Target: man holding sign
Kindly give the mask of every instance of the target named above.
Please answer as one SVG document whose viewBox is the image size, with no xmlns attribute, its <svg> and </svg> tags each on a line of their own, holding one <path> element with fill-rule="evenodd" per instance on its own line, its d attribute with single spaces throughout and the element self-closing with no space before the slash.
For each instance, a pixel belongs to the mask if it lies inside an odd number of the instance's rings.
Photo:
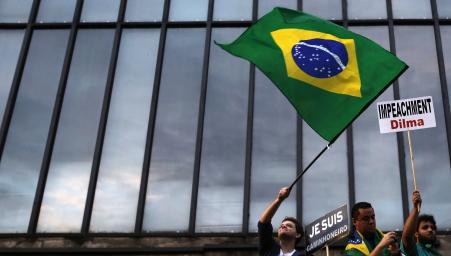
<svg viewBox="0 0 451 256">
<path fill-rule="evenodd" d="M 422 201 L 421 196 L 419 191 L 414 191 L 412 200 L 413 204 L 413 208 L 404 226 L 402 238 L 401 250 L 407 255 L 418 256 L 440 256 L 441 254 L 436 251 L 434 247 L 436 242 L 436 223 L 432 215 L 419 215 L 419 211 Z"/>
<path fill-rule="evenodd" d="M 300 252 L 295 249 L 296 244 L 301 240 L 303 234 L 303 230 L 296 219 L 292 217 L 285 217 L 277 231 L 279 242 L 277 243 L 273 237 L 273 229 L 271 221 L 277 210 L 281 204 L 290 194 L 290 190 L 287 186 L 279 190 L 279 192 L 276 198 L 263 212 L 260 217 L 258 222 L 259 244 L 259 254 L 263 256 L 301 256 Z"/>
<path fill-rule="evenodd" d="M 376 228 L 376 222 L 374 210 L 370 204 L 366 202 L 359 202 L 354 205 L 351 212 L 352 221 L 355 231 L 349 236 L 348 243 L 345 249 L 345 254 L 351 256 L 370 255 L 368 256 L 382 255 L 387 256 L 391 254 L 388 248 L 389 245 L 395 243 L 397 241 L 395 232 L 390 232 L 384 235 L 380 230 Z"/>
</svg>

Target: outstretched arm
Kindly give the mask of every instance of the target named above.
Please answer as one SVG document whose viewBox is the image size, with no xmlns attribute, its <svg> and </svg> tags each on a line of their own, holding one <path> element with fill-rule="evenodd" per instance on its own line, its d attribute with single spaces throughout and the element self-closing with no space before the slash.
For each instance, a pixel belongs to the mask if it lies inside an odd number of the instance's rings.
<svg viewBox="0 0 451 256">
<path fill-rule="evenodd" d="M 278 209 L 281 203 L 288 197 L 290 193 L 290 189 L 287 187 L 283 187 L 285 188 L 281 188 L 275 200 L 264 210 L 259 219 L 260 223 L 266 223 L 270 222 L 273 217 Z"/>
<path fill-rule="evenodd" d="M 411 212 L 404 225 L 402 236 L 402 240 L 404 247 L 405 248 L 407 252 L 412 252 L 413 249 L 415 245 L 415 241 L 414 236 L 416 229 L 418 216 L 419 214 L 419 210 L 422 201 L 421 196 L 419 191 L 414 191 L 412 196 L 413 208 Z"/>
</svg>

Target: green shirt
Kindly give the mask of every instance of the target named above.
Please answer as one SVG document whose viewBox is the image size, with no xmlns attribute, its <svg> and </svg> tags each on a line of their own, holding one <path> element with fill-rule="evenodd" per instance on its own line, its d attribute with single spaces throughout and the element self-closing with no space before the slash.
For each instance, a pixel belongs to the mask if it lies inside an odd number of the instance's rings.
<svg viewBox="0 0 451 256">
<path fill-rule="evenodd" d="M 416 243 L 416 245 L 414 248 L 413 254 L 409 254 L 407 253 L 403 243 L 401 241 L 401 252 L 409 256 L 441 256 L 441 254 L 434 249 L 433 245 L 429 244 L 423 245 L 425 244 L 420 243 Z"/>
</svg>

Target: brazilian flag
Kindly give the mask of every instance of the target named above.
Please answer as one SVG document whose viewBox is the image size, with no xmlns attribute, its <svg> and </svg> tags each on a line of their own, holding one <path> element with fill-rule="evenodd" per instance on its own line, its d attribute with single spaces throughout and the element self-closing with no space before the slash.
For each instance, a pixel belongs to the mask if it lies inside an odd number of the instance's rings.
<svg viewBox="0 0 451 256">
<path fill-rule="evenodd" d="M 372 41 L 333 23 L 305 13 L 283 8 L 275 8 L 260 19 L 231 44 L 217 44 L 222 48 L 233 55 L 246 59 L 255 64 L 280 90 L 288 99 L 303 119 L 322 137 L 332 143 L 346 128 L 361 113 L 398 77 L 408 68 L 406 64 L 391 53 Z"/>
</svg>

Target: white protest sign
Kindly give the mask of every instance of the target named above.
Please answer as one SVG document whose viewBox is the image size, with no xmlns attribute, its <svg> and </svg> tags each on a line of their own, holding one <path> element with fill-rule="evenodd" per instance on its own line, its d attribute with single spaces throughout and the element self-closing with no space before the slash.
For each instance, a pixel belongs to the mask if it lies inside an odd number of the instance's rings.
<svg viewBox="0 0 451 256">
<path fill-rule="evenodd" d="M 414 98 L 382 102 L 377 102 L 377 107 L 379 122 L 380 133 L 387 133 L 421 129 L 435 127 L 436 123 L 432 98 L 431 96 Z"/>
</svg>

